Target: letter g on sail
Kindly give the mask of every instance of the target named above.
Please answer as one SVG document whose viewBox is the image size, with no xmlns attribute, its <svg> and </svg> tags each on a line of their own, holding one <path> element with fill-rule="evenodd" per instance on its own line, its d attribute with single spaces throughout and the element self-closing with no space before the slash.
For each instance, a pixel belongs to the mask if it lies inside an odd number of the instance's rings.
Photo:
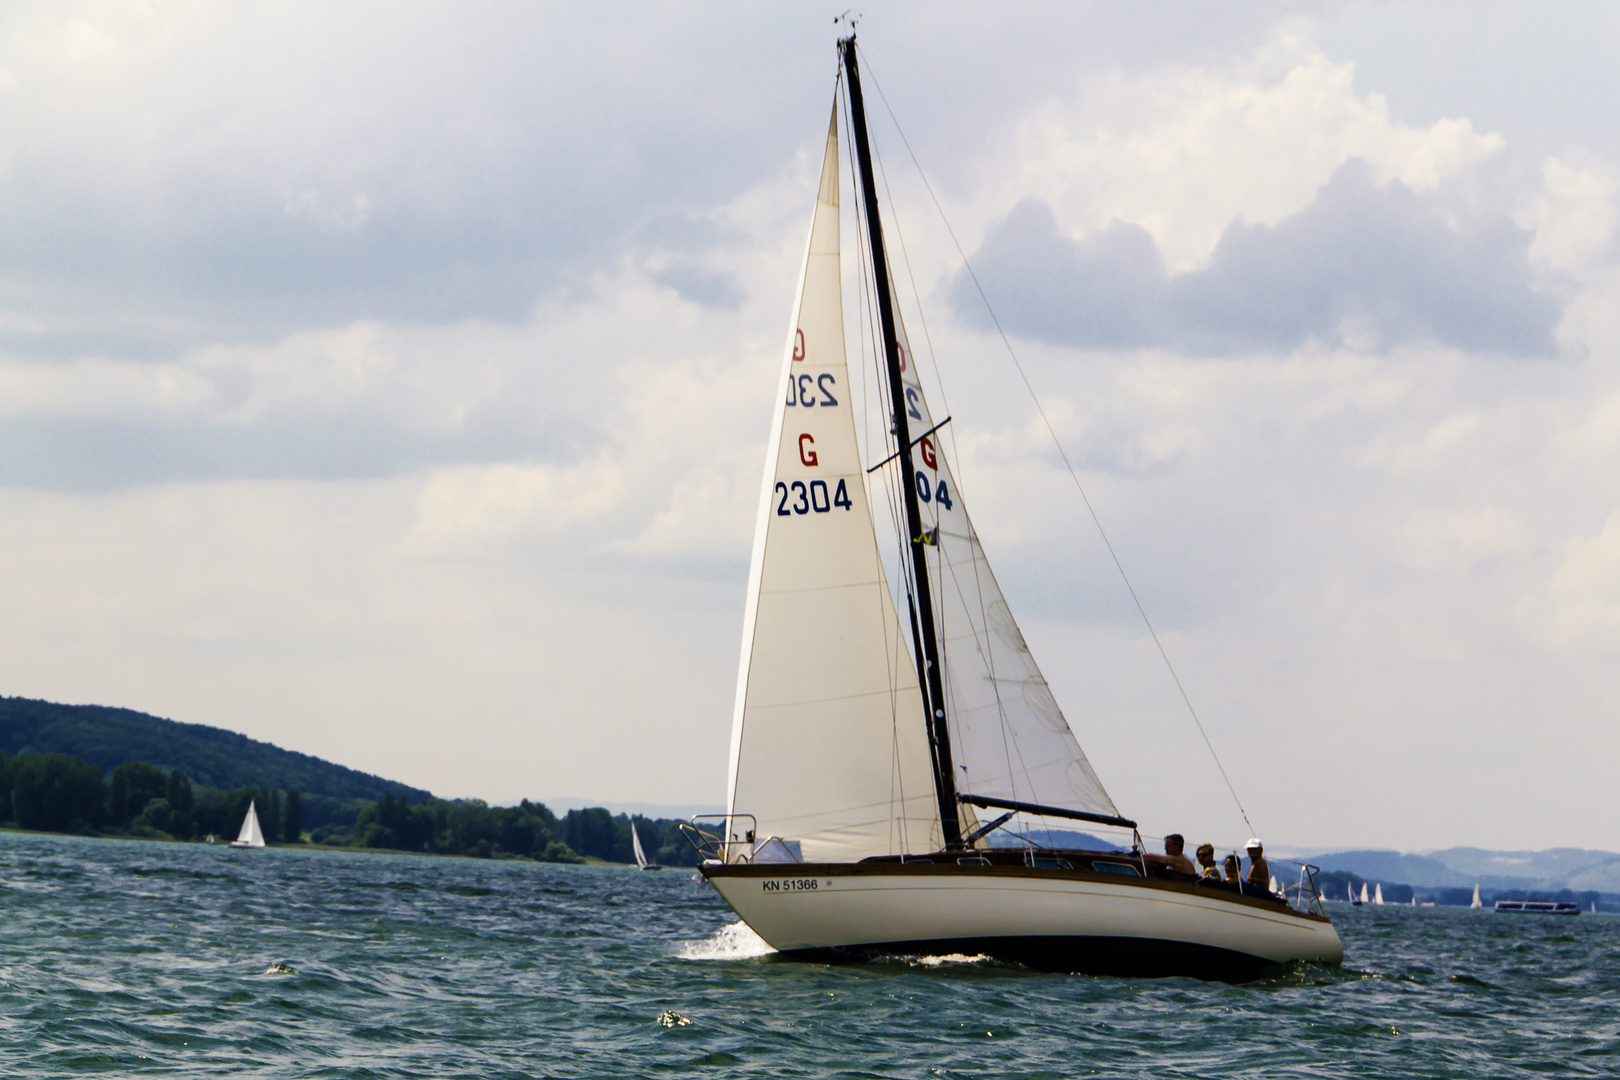
<svg viewBox="0 0 1620 1080">
<path fill-rule="evenodd" d="M 808 433 L 804 433 L 799 436 L 799 452 L 802 464 L 808 467 L 815 467 L 818 463 L 818 456 L 814 448 L 814 437 Z"/>
<path fill-rule="evenodd" d="M 802 329 L 796 329 L 795 334 L 795 340 L 792 359 L 796 362 L 804 360 L 805 354 L 805 341 Z"/>
</svg>

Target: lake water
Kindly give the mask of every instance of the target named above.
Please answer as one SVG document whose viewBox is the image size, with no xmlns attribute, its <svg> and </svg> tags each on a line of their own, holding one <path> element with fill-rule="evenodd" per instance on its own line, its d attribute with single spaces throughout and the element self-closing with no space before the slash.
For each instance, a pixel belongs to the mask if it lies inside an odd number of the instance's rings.
<svg viewBox="0 0 1620 1080">
<path fill-rule="evenodd" d="M 1227 1077 L 1479 1077 L 1620 1076 L 1620 921 L 1609 917 L 1541 918 L 1456 910 L 1330 906 L 1349 954 L 1342 969 L 1302 965 L 1271 979 L 1236 987 L 1181 979 L 1141 981 L 1038 974 L 969 958 L 928 958 L 835 967 L 780 961 L 765 950 L 689 870 L 636 870 L 292 851 L 234 852 L 224 848 L 0 834 L 0 1073 L 7 1075 L 115 1075 L 313 1077 Z"/>
</svg>

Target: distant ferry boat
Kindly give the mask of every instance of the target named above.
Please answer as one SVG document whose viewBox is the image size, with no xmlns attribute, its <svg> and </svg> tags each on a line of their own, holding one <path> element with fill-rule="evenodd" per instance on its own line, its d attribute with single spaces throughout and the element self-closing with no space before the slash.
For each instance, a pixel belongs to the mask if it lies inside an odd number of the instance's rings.
<svg viewBox="0 0 1620 1080">
<path fill-rule="evenodd" d="M 1580 910 L 1577 904 L 1570 902 L 1519 900 L 1496 900 L 1495 905 L 1496 912 L 1533 913 L 1564 915 L 1579 915 Z"/>
</svg>

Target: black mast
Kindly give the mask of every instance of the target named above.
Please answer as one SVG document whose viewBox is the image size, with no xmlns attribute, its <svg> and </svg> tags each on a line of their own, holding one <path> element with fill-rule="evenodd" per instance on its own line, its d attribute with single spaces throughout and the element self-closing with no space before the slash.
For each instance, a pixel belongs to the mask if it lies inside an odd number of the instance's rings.
<svg viewBox="0 0 1620 1080">
<path fill-rule="evenodd" d="M 854 34 L 838 43 L 847 77 L 850 106 L 880 319 L 894 427 L 904 497 L 915 588 L 916 617 L 913 624 L 925 675 L 923 690 L 933 762 L 935 784 L 945 848 L 960 848 L 962 844 L 952 756 L 944 706 L 944 696 L 918 497 L 912 478 L 914 474 L 896 327 L 855 47 Z"/>
</svg>

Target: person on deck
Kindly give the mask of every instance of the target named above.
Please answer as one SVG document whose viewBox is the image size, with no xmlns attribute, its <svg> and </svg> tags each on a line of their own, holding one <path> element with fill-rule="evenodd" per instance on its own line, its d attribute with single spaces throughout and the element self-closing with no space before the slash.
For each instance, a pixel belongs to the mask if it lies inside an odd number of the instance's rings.
<svg viewBox="0 0 1620 1080">
<path fill-rule="evenodd" d="M 1225 883 L 1236 889 L 1239 885 L 1241 880 L 1240 873 L 1240 862 L 1237 854 L 1230 854 L 1225 857 L 1223 866 Z"/>
<path fill-rule="evenodd" d="M 1219 882 L 1221 878 L 1221 872 L 1215 861 L 1213 845 L 1207 842 L 1199 845 L 1196 852 L 1197 862 L 1199 867 L 1201 880 Z"/>
<path fill-rule="evenodd" d="M 1259 838 L 1250 838 L 1245 846 L 1250 862 L 1250 868 L 1246 880 L 1249 885 L 1259 890 L 1265 895 L 1270 895 L 1270 878 L 1269 867 L 1263 853 L 1263 845 Z"/>
<path fill-rule="evenodd" d="M 1164 838 L 1164 849 L 1172 869 L 1190 876 L 1197 877 L 1197 871 L 1193 863 L 1184 854 L 1184 837 L 1180 834 L 1170 834 Z"/>
</svg>

